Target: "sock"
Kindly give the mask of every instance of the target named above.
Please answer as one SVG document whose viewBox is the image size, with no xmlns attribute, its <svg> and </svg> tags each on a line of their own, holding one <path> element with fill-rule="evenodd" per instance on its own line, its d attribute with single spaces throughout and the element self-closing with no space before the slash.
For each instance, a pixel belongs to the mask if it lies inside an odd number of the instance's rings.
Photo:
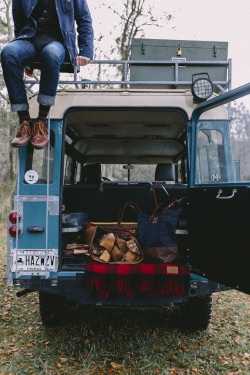
<svg viewBox="0 0 250 375">
<path fill-rule="evenodd" d="M 47 119 L 50 108 L 50 106 L 45 106 L 40 104 L 39 107 L 39 112 L 37 120 L 39 120 L 46 121 Z"/>
<path fill-rule="evenodd" d="M 20 122 L 20 124 L 24 121 L 32 122 L 31 121 L 30 115 L 28 110 L 23 110 L 25 111 L 19 111 L 17 112 Z"/>
</svg>

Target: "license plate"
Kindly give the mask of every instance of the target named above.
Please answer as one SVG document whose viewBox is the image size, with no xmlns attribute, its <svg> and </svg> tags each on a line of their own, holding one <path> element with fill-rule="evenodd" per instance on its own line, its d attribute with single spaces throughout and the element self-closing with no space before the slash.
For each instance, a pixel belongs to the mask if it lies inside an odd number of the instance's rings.
<svg viewBox="0 0 250 375">
<path fill-rule="evenodd" d="M 18 254 L 16 254 L 13 258 L 12 268 L 12 272 L 19 271 L 47 271 L 51 272 L 56 271 L 57 267 L 57 252 L 52 250 L 46 251 L 32 251 L 18 250 Z"/>
</svg>

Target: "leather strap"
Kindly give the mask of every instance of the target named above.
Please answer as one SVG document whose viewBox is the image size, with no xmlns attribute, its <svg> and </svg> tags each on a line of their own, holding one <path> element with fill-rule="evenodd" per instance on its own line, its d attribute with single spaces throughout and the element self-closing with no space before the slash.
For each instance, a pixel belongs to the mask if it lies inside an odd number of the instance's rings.
<svg viewBox="0 0 250 375">
<path fill-rule="evenodd" d="M 178 204 L 178 200 L 174 199 L 171 203 L 164 208 L 162 212 L 162 216 L 164 216 L 165 211 L 170 208 L 174 206 L 177 202 Z M 149 221 L 152 221 L 156 213 L 160 207 L 162 205 L 158 205 L 160 206 L 156 207 L 149 219 Z"/>
<path fill-rule="evenodd" d="M 154 200 L 155 201 L 155 205 L 158 209 L 159 205 L 155 189 L 155 185 L 158 185 L 163 189 L 169 199 L 169 194 L 165 187 L 159 182 L 156 181 L 151 184 L 153 184 L 152 188 Z"/>
</svg>

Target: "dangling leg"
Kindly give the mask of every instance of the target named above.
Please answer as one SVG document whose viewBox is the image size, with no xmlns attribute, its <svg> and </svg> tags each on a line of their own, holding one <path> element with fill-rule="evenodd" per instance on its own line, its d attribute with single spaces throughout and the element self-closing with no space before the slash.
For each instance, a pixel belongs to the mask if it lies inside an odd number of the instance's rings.
<svg viewBox="0 0 250 375">
<path fill-rule="evenodd" d="M 31 121 L 28 110 L 29 108 L 23 77 L 24 66 L 32 64 L 34 62 L 36 54 L 36 48 L 29 40 L 16 40 L 4 47 L 1 53 L 1 60 L 3 73 L 9 96 L 11 105 L 11 111 L 17 111 L 20 121 L 20 125 L 15 138 L 10 144 L 14 147 L 18 147 L 26 145 L 29 141 L 31 137 Z"/>
<path fill-rule="evenodd" d="M 48 134 L 46 126 L 47 118 L 50 108 L 50 106 L 54 105 L 59 78 L 60 68 L 64 61 L 66 53 L 65 49 L 61 43 L 55 41 L 50 43 L 42 49 L 40 60 L 41 60 L 41 72 L 40 89 L 38 97 L 39 107 L 39 114 L 34 126 L 32 134 L 32 145 L 34 148 L 41 149 L 47 146 L 48 142 Z"/>
</svg>

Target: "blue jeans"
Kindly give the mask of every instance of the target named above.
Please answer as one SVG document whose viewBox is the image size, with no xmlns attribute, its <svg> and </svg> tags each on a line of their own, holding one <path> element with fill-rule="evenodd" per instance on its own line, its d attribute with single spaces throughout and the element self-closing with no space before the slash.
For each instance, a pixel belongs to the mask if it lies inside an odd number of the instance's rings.
<svg viewBox="0 0 250 375">
<path fill-rule="evenodd" d="M 56 91 L 59 79 L 60 67 L 63 63 L 66 55 L 66 51 L 63 45 L 55 40 L 47 45 L 39 52 L 33 43 L 27 40 L 15 40 L 4 47 L 1 53 L 1 60 L 3 73 L 9 96 L 12 111 L 20 111 L 27 110 L 29 107 L 23 77 L 23 70 L 25 66 L 31 66 L 36 61 L 40 61 L 41 67 L 40 88 L 38 98 L 38 103 L 47 106 L 53 106 L 55 102 Z"/>
</svg>

